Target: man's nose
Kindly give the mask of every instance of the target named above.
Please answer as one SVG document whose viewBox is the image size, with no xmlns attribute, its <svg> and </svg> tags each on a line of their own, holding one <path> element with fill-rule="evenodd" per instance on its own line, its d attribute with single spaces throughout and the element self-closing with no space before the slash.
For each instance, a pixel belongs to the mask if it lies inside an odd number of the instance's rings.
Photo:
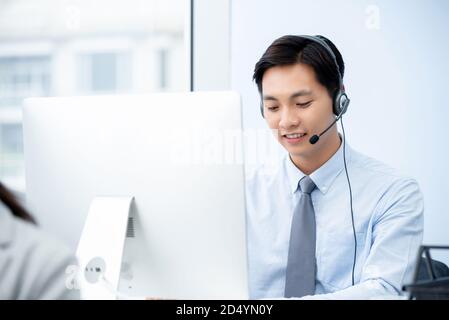
<svg viewBox="0 0 449 320">
<path fill-rule="evenodd" d="M 300 122 L 300 119 L 296 112 L 292 108 L 286 107 L 282 109 L 279 125 L 280 128 L 288 129 L 288 128 L 297 126 Z"/>
</svg>

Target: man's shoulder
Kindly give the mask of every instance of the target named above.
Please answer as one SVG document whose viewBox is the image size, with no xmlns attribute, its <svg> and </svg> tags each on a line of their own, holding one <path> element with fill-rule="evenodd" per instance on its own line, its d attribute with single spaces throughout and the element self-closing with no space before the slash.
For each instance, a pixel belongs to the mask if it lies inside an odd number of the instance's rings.
<svg viewBox="0 0 449 320">
<path fill-rule="evenodd" d="M 358 179 L 359 185 L 363 185 L 372 190 L 376 190 L 382 194 L 384 198 L 391 199 L 407 194 L 413 194 L 422 199 L 421 191 L 417 180 L 402 170 L 394 167 L 384 162 L 356 151 L 352 151 L 352 155 L 350 172 L 349 172 L 351 179 Z"/>
<path fill-rule="evenodd" d="M 367 155 L 355 150 L 351 150 L 351 164 L 353 169 L 358 173 L 363 172 L 368 175 L 374 178 L 376 177 L 381 179 L 385 179 L 393 181 L 407 180 L 412 179 L 409 175 L 401 170 L 373 157 Z"/>
<path fill-rule="evenodd" d="M 255 165 L 245 165 L 245 178 L 247 183 L 263 183 L 261 182 L 268 183 L 273 182 L 278 179 L 283 172 L 285 161 L 285 156 L 276 161 L 265 162 Z"/>
<path fill-rule="evenodd" d="M 288 182 L 285 170 L 285 156 L 275 161 L 267 162 L 257 165 L 250 165 L 245 167 L 245 185 L 247 193 L 247 196 L 255 199 L 266 198 L 270 198 L 275 193 L 281 193 L 288 189 Z"/>
</svg>

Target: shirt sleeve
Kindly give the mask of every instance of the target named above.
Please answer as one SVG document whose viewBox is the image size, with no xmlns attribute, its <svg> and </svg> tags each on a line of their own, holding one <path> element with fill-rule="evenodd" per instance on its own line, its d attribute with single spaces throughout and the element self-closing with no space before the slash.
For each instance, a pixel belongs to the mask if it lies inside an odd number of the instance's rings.
<svg viewBox="0 0 449 320">
<path fill-rule="evenodd" d="M 379 210 L 375 213 L 372 236 L 371 250 L 362 268 L 360 282 L 353 286 L 331 293 L 302 297 L 306 299 L 383 299 L 395 296 L 399 298 L 402 293 L 402 285 L 411 282 L 417 257 L 418 249 L 422 242 L 423 228 L 423 215 L 424 207 L 422 194 L 416 181 L 412 179 L 400 179 L 389 188 L 379 203 Z"/>
</svg>

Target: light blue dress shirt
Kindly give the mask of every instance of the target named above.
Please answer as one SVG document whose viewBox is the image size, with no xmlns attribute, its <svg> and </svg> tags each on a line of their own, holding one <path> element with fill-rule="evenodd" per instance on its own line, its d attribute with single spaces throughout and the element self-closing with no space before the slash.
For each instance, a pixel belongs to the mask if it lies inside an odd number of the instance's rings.
<svg viewBox="0 0 449 320">
<path fill-rule="evenodd" d="M 337 152 L 324 164 L 309 176 L 317 186 L 311 195 L 316 217 L 316 261 L 317 267 L 315 296 L 304 297 L 311 299 L 366 299 L 388 297 L 401 294 L 402 285 L 411 281 L 419 246 L 422 242 L 423 224 L 423 198 L 416 181 L 400 174 L 395 170 L 380 162 L 355 151 L 346 144 L 346 158 L 353 196 L 353 207 L 357 244 L 357 254 L 355 270 L 355 286 L 351 281 L 354 250 L 354 239 L 351 221 L 350 201 L 348 184 L 344 168 L 342 143 Z M 299 199 L 298 181 L 305 175 L 292 162 L 288 154 L 275 168 L 265 165 L 248 174 L 246 187 L 247 207 L 247 225 L 250 299 L 268 298 L 281 298 L 284 294 L 286 269 L 290 232 L 293 210 Z"/>
</svg>

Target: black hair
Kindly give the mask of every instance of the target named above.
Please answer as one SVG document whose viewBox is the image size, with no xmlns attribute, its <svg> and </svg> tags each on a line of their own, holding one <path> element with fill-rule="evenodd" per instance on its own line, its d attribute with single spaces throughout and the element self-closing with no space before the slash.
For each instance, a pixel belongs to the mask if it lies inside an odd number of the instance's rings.
<svg viewBox="0 0 449 320">
<path fill-rule="evenodd" d="M 262 81 L 264 73 L 271 67 L 296 64 L 297 63 L 302 63 L 312 67 L 320 84 L 324 85 L 332 99 L 339 83 L 339 75 L 333 58 L 324 46 L 312 40 L 300 36 L 290 35 L 286 35 L 275 40 L 266 50 L 255 66 L 253 78 L 257 85 L 259 93 L 262 94 Z M 326 43 L 333 52 L 337 61 L 341 77 L 343 78 L 344 74 L 344 62 L 340 53 L 334 44 L 328 39 L 322 36 L 316 36 Z"/>
<path fill-rule="evenodd" d="M 36 224 L 36 222 L 32 215 L 21 205 L 12 192 L 8 189 L 0 182 L 0 199 L 10 211 L 13 215 L 24 220 L 33 224 Z"/>
</svg>

